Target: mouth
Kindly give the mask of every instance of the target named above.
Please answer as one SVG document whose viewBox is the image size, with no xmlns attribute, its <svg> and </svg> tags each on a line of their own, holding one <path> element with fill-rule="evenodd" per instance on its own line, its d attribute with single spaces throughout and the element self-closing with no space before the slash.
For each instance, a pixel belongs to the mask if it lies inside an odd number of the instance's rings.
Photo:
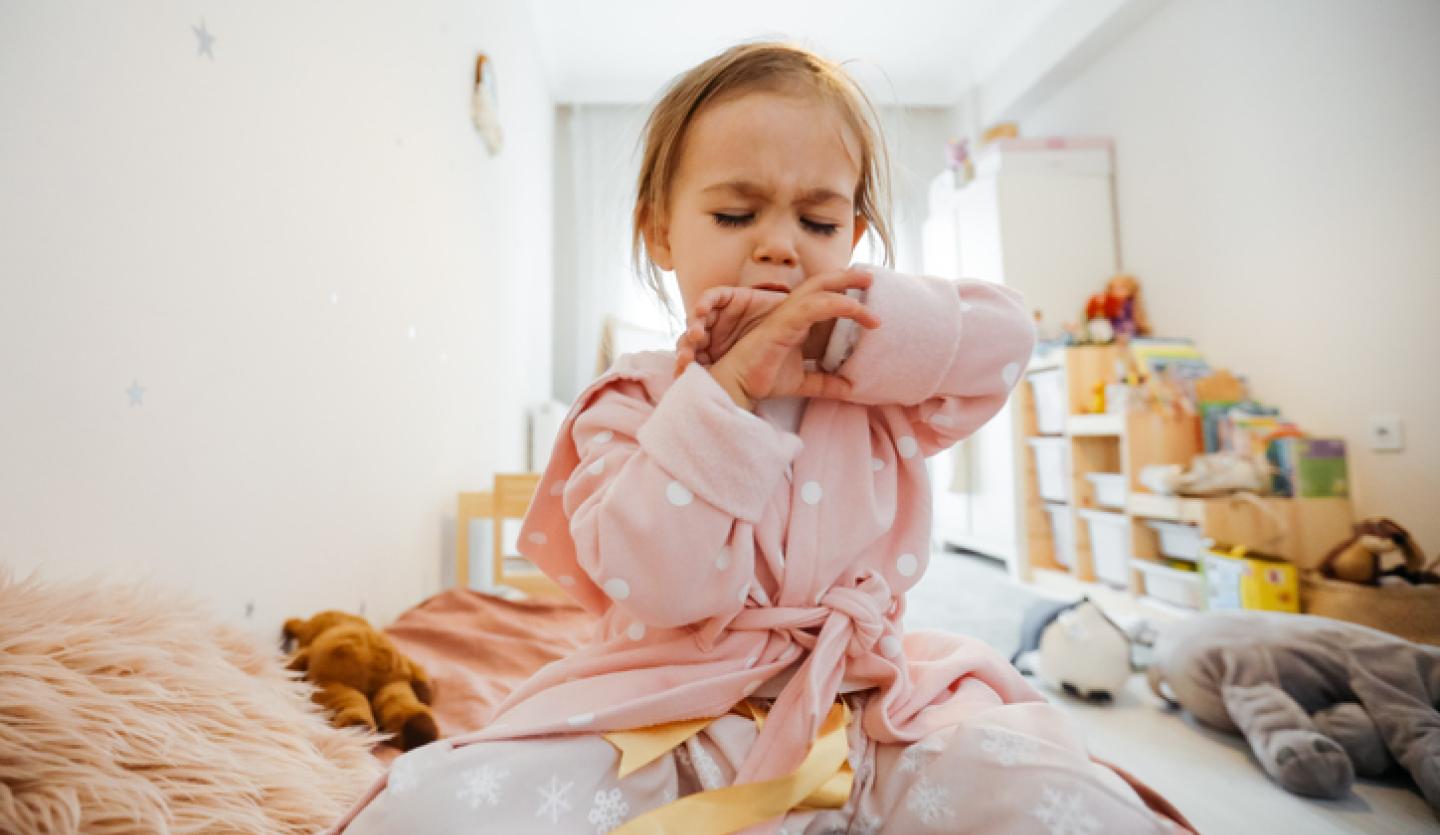
<svg viewBox="0 0 1440 835">
<path fill-rule="evenodd" d="M 751 286 L 750 289 L 761 290 L 769 290 L 789 294 L 790 288 L 786 285 L 773 282 L 763 282 Z"/>
</svg>

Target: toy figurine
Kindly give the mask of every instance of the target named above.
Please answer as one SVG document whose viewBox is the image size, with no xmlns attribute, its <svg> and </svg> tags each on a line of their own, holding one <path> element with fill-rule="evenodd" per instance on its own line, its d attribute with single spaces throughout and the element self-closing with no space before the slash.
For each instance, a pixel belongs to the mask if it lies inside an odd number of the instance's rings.
<svg viewBox="0 0 1440 835">
<path fill-rule="evenodd" d="M 1105 293 L 1097 293 L 1090 297 L 1085 308 L 1085 323 L 1084 333 L 1089 343 L 1096 344 L 1107 344 L 1114 340 L 1115 332 L 1113 326 L 1106 313 L 1106 307 L 1107 297 Z"/>
<path fill-rule="evenodd" d="M 1149 322 L 1140 299 L 1140 288 L 1138 280 L 1130 274 L 1121 274 L 1112 278 L 1107 284 L 1103 300 L 1103 317 L 1108 319 L 1116 338 L 1123 341 L 1136 336 L 1148 336 L 1151 331 Z"/>
</svg>

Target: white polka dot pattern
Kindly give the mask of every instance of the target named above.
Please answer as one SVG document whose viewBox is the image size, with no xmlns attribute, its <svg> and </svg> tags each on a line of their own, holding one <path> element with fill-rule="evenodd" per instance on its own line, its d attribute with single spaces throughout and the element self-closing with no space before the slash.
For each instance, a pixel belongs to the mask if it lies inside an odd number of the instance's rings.
<svg viewBox="0 0 1440 835">
<path fill-rule="evenodd" d="M 568 574 L 559 576 L 559 581 L 562 586 L 569 587 L 573 587 L 576 582 L 574 577 Z"/>
<path fill-rule="evenodd" d="M 915 575 L 918 569 L 918 560 L 915 554 L 911 553 L 903 553 L 898 558 L 896 564 L 896 568 L 899 574 L 905 577 L 910 577 Z"/>
<path fill-rule="evenodd" d="M 609 444 L 613 439 L 613 433 L 609 430 L 605 430 L 595 434 L 593 441 L 597 444 Z"/>
<path fill-rule="evenodd" d="M 566 481 L 562 480 L 551 484 L 549 491 L 550 495 L 557 497 L 561 496 L 566 485 Z"/>
<path fill-rule="evenodd" d="M 1016 362 L 1011 362 L 1004 367 L 1002 371 L 1002 379 L 1006 386 L 1013 386 L 1018 378 L 1020 370 L 1020 364 Z"/>
<path fill-rule="evenodd" d="M 818 504 L 823 495 L 823 490 L 820 484 L 813 480 L 805 483 L 802 488 L 801 493 L 802 500 L 807 504 L 813 506 Z"/>
<path fill-rule="evenodd" d="M 548 540 L 547 536 L 542 532 L 537 531 L 529 534 L 527 538 L 530 542 L 539 545 L 547 544 Z"/>
<path fill-rule="evenodd" d="M 693 499 L 693 495 L 691 491 L 677 481 L 671 481 L 666 489 L 666 496 L 668 500 L 673 506 L 682 507 L 689 505 Z"/>
<path fill-rule="evenodd" d="M 910 436 L 905 436 L 898 439 L 897 444 L 897 449 L 902 457 L 908 459 L 914 457 L 919 450 L 918 443 L 914 437 Z"/>
<path fill-rule="evenodd" d="M 876 472 L 880 471 L 884 468 L 885 464 L 883 460 L 879 458 L 873 458 L 872 461 L 872 470 Z"/>
<path fill-rule="evenodd" d="M 570 716 L 566 719 L 567 724 L 573 727 L 580 727 L 587 726 L 593 722 L 595 717 L 594 713 L 583 713 Z"/>
<path fill-rule="evenodd" d="M 716 556 L 714 564 L 717 570 L 722 571 L 726 570 L 729 565 L 729 552 L 728 547 L 723 547 Z"/>
<path fill-rule="evenodd" d="M 587 468 L 589 473 L 593 475 L 600 475 L 605 470 L 605 462 L 603 458 L 596 460 Z"/>
<path fill-rule="evenodd" d="M 899 639 L 891 634 L 883 638 L 880 642 L 880 648 L 883 655 L 892 658 L 901 653 L 901 643 Z"/>
<path fill-rule="evenodd" d="M 636 641 L 643 639 L 646 633 L 646 628 L 644 624 L 639 622 L 634 622 L 627 627 L 626 634 L 631 640 Z"/>
<path fill-rule="evenodd" d="M 613 578 L 606 581 L 604 585 L 604 589 L 607 595 L 613 599 L 619 601 L 624 600 L 630 596 L 630 588 L 628 584 L 625 580 L 618 578 Z"/>
</svg>

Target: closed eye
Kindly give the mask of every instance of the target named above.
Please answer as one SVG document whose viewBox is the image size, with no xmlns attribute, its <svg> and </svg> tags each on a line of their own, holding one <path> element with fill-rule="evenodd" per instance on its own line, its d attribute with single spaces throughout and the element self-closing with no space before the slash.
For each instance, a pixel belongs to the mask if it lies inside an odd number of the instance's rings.
<svg viewBox="0 0 1440 835">
<path fill-rule="evenodd" d="M 753 213 L 738 215 L 717 212 L 711 214 L 719 226 L 728 227 L 744 227 L 754 220 Z M 817 222 L 801 217 L 800 222 L 807 230 L 819 235 L 828 236 L 834 235 L 838 230 L 839 224 Z"/>
</svg>

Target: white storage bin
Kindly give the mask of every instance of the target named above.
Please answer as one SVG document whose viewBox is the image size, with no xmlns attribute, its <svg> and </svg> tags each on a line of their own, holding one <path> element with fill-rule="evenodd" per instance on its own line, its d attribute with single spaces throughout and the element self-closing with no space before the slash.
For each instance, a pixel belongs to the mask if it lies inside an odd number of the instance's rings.
<svg viewBox="0 0 1440 835">
<path fill-rule="evenodd" d="M 1065 398 L 1064 374 L 1063 369 L 1056 368 L 1037 371 L 1028 375 L 1028 380 L 1033 392 L 1038 431 L 1043 434 L 1058 435 L 1064 432 L 1067 412 Z"/>
<path fill-rule="evenodd" d="M 1199 528 L 1194 525 L 1155 520 L 1147 520 L 1146 524 L 1159 534 L 1159 550 L 1166 556 L 1198 563 L 1204 548 L 1204 538 Z"/>
<path fill-rule="evenodd" d="M 1056 561 L 1067 569 L 1074 565 L 1075 535 L 1074 520 L 1067 505 L 1045 503 L 1045 511 L 1049 520 Z"/>
<path fill-rule="evenodd" d="M 1126 480 L 1124 474 L 1098 473 L 1087 473 L 1086 478 L 1093 484 L 1095 503 L 1103 507 L 1121 510 L 1125 509 L 1127 498 Z"/>
<path fill-rule="evenodd" d="M 1036 455 L 1038 491 L 1041 498 L 1048 501 L 1063 502 L 1069 501 L 1070 495 L 1068 471 L 1068 440 L 1064 438 L 1048 438 L 1039 437 L 1028 439 Z"/>
<path fill-rule="evenodd" d="M 1179 570 L 1153 561 L 1136 559 L 1131 563 L 1144 574 L 1145 593 L 1162 601 L 1184 607 L 1195 609 L 1205 609 L 1207 590 L 1205 578 L 1202 573 Z"/>
<path fill-rule="evenodd" d="M 1128 518 L 1122 514 L 1085 509 L 1078 511 L 1089 523 L 1091 549 L 1096 577 L 1108 584 L 1124 588 L 1129 586 L 1129 565 L 1131 558 L 1131 544 Z"/>
</svg>

